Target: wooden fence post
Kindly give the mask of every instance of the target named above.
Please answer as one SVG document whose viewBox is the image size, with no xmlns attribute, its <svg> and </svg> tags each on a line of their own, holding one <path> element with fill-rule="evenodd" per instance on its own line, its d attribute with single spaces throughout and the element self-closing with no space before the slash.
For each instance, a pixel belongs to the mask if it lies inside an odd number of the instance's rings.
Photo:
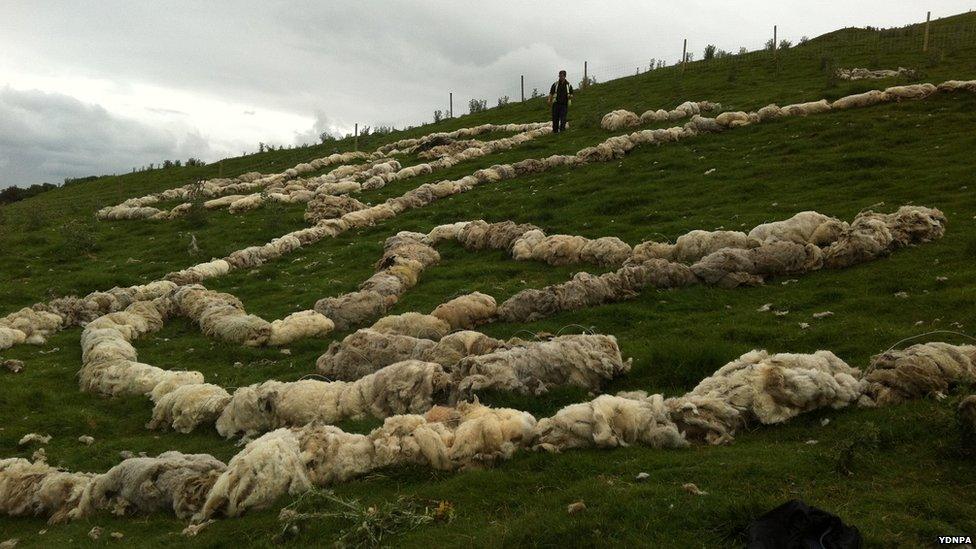
<svg viewBox="0 0 976 549">
<path fill-rule="evenodd" d="M 449 92 L 449 117 L 453 119 L 453 92 Z"/>
<path fill-rule="evenodd" d="M 358 123 L 355 123 L 354 136 L 354 150 L 358 152 Z"/>
<path fill-rule="evenodd" d="M 930 20 L 931 12 L 928 10 L 927 14 L 925 27 L 924 32 L 923 48 L 923 52 L 928 52 L 929 39 L 930 27 Z"/>
<path fill-rule="evenodd" d="M 524 75 L 521 75 L 520 79 L 521 91 L 521 101 L 524 102 L 525 100 L 525 94 L 524 79 Z"/>
<path fill-rule="evenodd" d="M 681 63 L 682 63 L 681 68 L 682 72 L 684 72 L 686 63 L 687 61 L 687 39 L 685 38 L 683 42 L 683 51 Z"/>
<path fill-rule="evenodd" d="M 774 31 L 772 49 L 774 58 L 776 57 L 778 45 L 777 42 L 778 35 L 777 37 L 777 27 L 778 26 L 774 25 Z"/>
<path fill-rule="evenodd" d="M 583 86 L 580 87 L 583 88 L 587 87 L 589 83 L 588 78 L 588 65 L 587 61 L 584 61 L 584 71 Z"/>
</svg>

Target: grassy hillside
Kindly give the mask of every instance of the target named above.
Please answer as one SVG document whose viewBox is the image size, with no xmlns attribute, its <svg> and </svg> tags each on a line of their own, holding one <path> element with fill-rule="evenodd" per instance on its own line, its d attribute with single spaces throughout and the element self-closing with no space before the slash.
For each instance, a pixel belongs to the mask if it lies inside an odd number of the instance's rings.
<svg viewBox="0 0 976 549">
<path fill-rule="evenodd" d="M 560 315 L 532 324 L 491 324 L 485 331 L 495 336 L 586 328 L 616 335 L 635 368 L 608 391 L 639 388 L 671 395 L 684 392 L 729 360 L 754 347 L 782 353 L 830 349 L 851 364 L 864 367 L 871 356 L 909 337 L 940 330 L 972 334 L 976 323 L 976 131 L 976 94 L 960 94 L 779 121 L 634 151 L 622 160 L 488 184 L 363 230 L 319 242 L 252 271 L 241 271 L 207 283 L 208 288 L 235 293 L 253 313 L 272 319 L 355 288 L 372 270 L 385 238 L 401 230 L 427 230 L 440 223 L 479 218 L 536 223 L 547 232 L 619 237 L 630 243 L 676 237 L 692 229 L 743 229 L 812 209 L 848 220 L 865 207 L 888 211 L 909 203 L 941 208 L 949 219 L 945 238 L 856 268 L 820 272 L 755 288 L 725 290 L 703 287 L 645 293 L 633 301 Z M 792 497 L 833 511 L 860 528 L 872 545 L 928 545 L 939 535 L 976 534 L 976 460 L 961 453 L 953 409 L 969 387 L 942 401 L 928 400 L 877 410 L 817 411 L 780 426 L 742 433 L 731 446 L 669 451 L 634 448 L 549 455 L 525 452 L 493 469 L 452 474 L 407 469 L 387 470 L 335 488 L 336 496 L 370 505 L 421 506 L 450 501 L 454 518 L 391 533 L 384 543 L 411 546 L 577 545 L 608 544 L 728 545 L 750 519 Z M 170 222 L 95 222 L 92 213 L 100 207 L 222 173 L 273 172 L 353 145 L 343 143 L 233 158 L 214 165 L 103 178 L 0 207 L 0 313 L 52 297 L 138 283 L 305 226 L 302 207 L 276 205 L 235 216 L 222 211 Z M 683 100 L 719 100 L 727 111 L 840 96 L 897 83 L 893 81 L 839 82 L 829 76 L 833 67 L 916 68 L 921 82 L 976 78 L 976 40 L 955 40 L 976 28 L 976 16 L 968 14 L 933 22 L 932 52 L 920 52 L 918 28 L 891 34 L 870 49 L 871 32 L 847 28 L 773 56 L 762 53 L 662 70 L 592 86 L 573 100 L 570 132 L 356 197 L 374 203 L 425 182 L 453 178 L 492 164 L 576 151 L 613 135 L 599 128 L 599 118 L 611 109 L 671 108 Z M 102 471 L 117 463 L 120 450 L 153 454 L 168 450 L 210 453 L 225 461 L 240 450 L 210 429 L 187 435 L 146 431 L 152 408 L 145 398 L 103 399 L 79 392 L 75 375 L 80 366 L 79 329 L 70 329 L 40 347 L 21 346 L 2 353 L 25 361 L 27 370 L 16 376 L 0 372 L 0 457 L 30 456 L 16 441 L 28 431 L 52 434 L 48 461 L 75 470 Z M 190 323 L 178 321 L 137 342 L 141 361 L 166 368 L 199 370 L 212 382 L 231 388 L 268 379 L 294 380 L 308 373 L 331 340 L 308 340 L 291 346 L 290 356 L 273 349 L 247 349 L 204 338 Z M 453 295 L 478 290 L 503 299 L 522 289 L 560 282 L 577 269 L 515 262 L 501 252 L 470 253 L 456 246 L 441 246 L 442 262 L 429 270 L 392 312 L 427 311 Z M 27 546 L 85 543 L 92 525 L 124 533 L 128 542 L 149 545 L 183 543 L 181 522 L 162 515 L 123 520 L 106 515 L 49 528 L 42 520 L 0 518 L 0 541 L 16 536 Z M 270 545 L 282 527 L 277 518 L 278 508 L 216 523 L 190 541 L 205 546 Z M 546 104 L 538 99 L 359 143 L 365 151 L 394 139 L 482 124 L 545 120 Z M 588 396 L 579 390 L 557 390 L 541 398 L 493 395 L 488 402 L 545 415 Z M 355 520 L 320 518 L 306 524 L 287 542 L 325 545 L 355 524 Z M 757 311 L 765 302 L 790 311 L 785 317 Z M 692 497 L 680 487 L 692 481 L 710 494 Z M 566 504 L 584 499 L 587 510 L 569 517 Z M 961 336 L 942 333 L 922 338 L 963 342 Z M 342 427 L 365 432 L 378 422 L 360 422 Z M 202 252 L 188 254 L 189 233 L 195 235 Z M 334 502 L 304 503 L 320 510 L 335 510 Z M 84 433 L 96 437 L 90 448 L 75 442 Z M 835 316 L 813 321 L 811 314 L 826 310 Z M 639 471 L 651 474 L 643 484 L 633 480 Z"/>
</svg>

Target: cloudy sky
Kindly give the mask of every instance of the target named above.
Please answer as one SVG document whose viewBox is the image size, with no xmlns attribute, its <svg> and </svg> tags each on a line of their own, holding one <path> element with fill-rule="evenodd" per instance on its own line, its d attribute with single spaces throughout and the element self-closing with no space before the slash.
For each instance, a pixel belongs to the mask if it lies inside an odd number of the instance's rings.
<svg viewBox="0 0 976 549">
<path fill-rule="evenodd" d="M 812 1 L 688 0 L 681 2 L 617 1 L 368 1 L 136 1 L 96 0 L 76 2 L 1 0 L 0 17 L 0 188 L 46 181 L 59 183 L 66 177 L 125 172 L 148 163 L 193 156 L 209 161 L 256 150 L 258 141 L 282 145 L 316 142 L 320 132 L 349 133 L 354 124 L 403 126 L 431 119 L 433 110 L 447 108 L 448 92 L 454 92 L 455 113 L 466 112 L 468 99 L 519 95 L 519 75 L 525 74 L 527 90 L 547 87 L 557 69 L 566 67 L 577 81 L 585 59 L 598 80 L 631 72 L 650 58 L 678 60 L 684 36 L 697 57 L 708 42 L 729 50 L 760 47 L 776 23 L 781 37 L 795 40 L 847 26 L 897 26 L 925 19 L 924 9 L 934 9 L 933 18 L 976 8 L 975 1 L 940 0 L 925 8 L 910 0 Z"/>
</svg>

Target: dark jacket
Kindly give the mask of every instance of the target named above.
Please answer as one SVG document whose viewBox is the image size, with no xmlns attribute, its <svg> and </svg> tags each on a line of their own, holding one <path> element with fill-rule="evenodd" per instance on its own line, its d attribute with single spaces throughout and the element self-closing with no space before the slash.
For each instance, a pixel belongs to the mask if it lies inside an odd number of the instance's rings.
<svg viewBox="0 0 976 549">
<path fill-rule="evenodd" d="M 569 104 L 569 96 L 573 94 L 574 92 L 573 88 L 569 82 L 561 83 L 558 81 L 551 85 L 550 95 L 555 95 L 554 103 L 559 104 Z"/>
</svg>

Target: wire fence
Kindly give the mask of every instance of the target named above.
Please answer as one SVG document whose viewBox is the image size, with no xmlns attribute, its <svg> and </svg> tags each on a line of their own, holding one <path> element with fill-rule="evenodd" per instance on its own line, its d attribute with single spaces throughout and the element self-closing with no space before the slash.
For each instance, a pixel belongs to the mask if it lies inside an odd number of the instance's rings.
<svg viewBox="0 0 976 549">
<path fill-rule="evenodd" d="M 771 41 L 763 49 L 749 50 L 742 48 L 734 52 L 726 52 L 716 49 L 710 52 L 709 58 L 705 58 L 707 43 L 698 43 L 699 48 L 692 52 L 689 44 L 686 63 L 681 63 L 681 54 L 674 55 L 672 63 L 661 58 L 649 57 L 628 62 L 587 66 L 587 77 L 601 83 L 626 77 L 662 70 L 685 72 L 710 71 L 723 67 L 733 67 L 739 64 L 774 61 L 780 58 L 797 58 L 822 59 L 839 67 L 845 63 L 858 62 L 872 69 L 898 68 L 878 65 L 885 62 L 885 57 L 894 54 L 918 54 L 917 62 L 934 64 L 946 56 L 958 54 L 976 46 L 976 22 L 939 27 L 934 20 L 926 37 L 925 25 L 888 29 L 845 29 L 828 37 L 784 43 L 780 41 L 773 49 Z M 683 43 L 678 43 L 676 49 L 680 51 Z"/>
</svg>

